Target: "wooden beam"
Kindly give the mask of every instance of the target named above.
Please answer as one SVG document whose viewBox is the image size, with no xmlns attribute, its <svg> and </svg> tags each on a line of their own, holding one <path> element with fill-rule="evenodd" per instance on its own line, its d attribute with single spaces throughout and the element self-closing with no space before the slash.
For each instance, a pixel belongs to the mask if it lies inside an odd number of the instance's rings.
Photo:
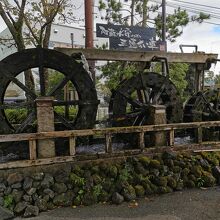
<svg viewBox="0 0 220 220">
<path fill-rule="evenodd" d="M 55 48 L 55 50 L 57 50 L 61 52 L 70 56 L 74 53 L 83 53 L 88 60 L 99 60 L 114 61 L 118 60 L 123 61 L 151 61 L 154 56 L 166 57 L 168 61 L 168 62 L 173 63 L 206 63 L 207 59 L 214 63 L 214 59 L 217 59 L 218 55 L 218 54 L 193 53 L 176 53 L 156 51 L 148 52 L 123 51 L 110 50 L 88 49 L 65 48 Z"/>
<path fill-rule="evenodd" d="M 211 127 L 220 127 L 220 121 L 209 121 L 205 122 L 201 122 L 181 123 L 166 124 L 156 125 L 136 126 L 128 127 L 116 127 L 101 129 L 94 129 L 78 130 L 62 131 L 42 132 L 36 133 L 32 133 L 26 134 L 28 133 L 16 134 L 0 135 L 0 143 L 3 142 L 21 141 L 28 140 L 34 140 L 32 139 L 40 140 L 52 138 L 56 138 L 69 137 L 73 136 L 78 137 L 97 135 L 101 136 L 102 135 L 110 134 L 129 133 L 136 133 L 154 131 L 166 131 L 182 129 L 195 128 L 202 127 L 200 128 Z"/>
<path fill-rule="evenodd" d="M 76 147 L 75 149 L 76 145 L 76 137 L 69 137 L 69 150 L 70 156 L 74 156 L 76 153 Z"/>
<path fill-rule="evenodd" d="M 29 150 L 30 160 L 36 160 L 37 158 L 37 145 L 36 140 L 29 140 Z"/>
</svg>

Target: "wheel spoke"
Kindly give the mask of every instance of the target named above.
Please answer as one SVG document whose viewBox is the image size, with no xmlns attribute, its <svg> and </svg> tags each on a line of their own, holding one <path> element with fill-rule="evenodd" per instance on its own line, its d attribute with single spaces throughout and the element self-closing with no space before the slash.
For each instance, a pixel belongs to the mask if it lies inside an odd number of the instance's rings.
<svg viewBox="0 0 220 220">
<path fill-rule="evenodd" d="M 56 112 L 54 110 L 54 115 L 56 119 L 60 121 L 62 124 L 66 126 L 66 128 L 68 128 L 72 130 L 75 128 L 71 125 L 71 122 L 70 124 L 68 120 L 67 120 L 62 116 Z"/>
<path fill-rule="evenodd" d="M 140 102 L 136 100 L 134 100 L 130 97 L 119 91 L 116 91 L 125 98 L 129 104 L 130 104 L 134 107 L 139 108 L 144 105 L 143 104 L 143 103 Z"/>
<path fill-rule="evenodd" d="M 30 89 L 27 87 L 16 78 L 11 76 L 11 75 L 6 76 L 5 74 L 5 76 L 9 79 L 24 91 L 28 94 L 26 95 L 29 95 L 31 98 L 36 99 L 37 95 Z"/>
<path fill-rule="evenodd" d="M 154 104 L 158 104 L 159 99 L 161 96 L 161 95 L 165 88 L 167 84 L 166 81 L 165 81 L 161 87 L 160 88 L 160 89 L 153 93 L 152 102 Z"/>
<path fill-rule="evenodd" d="M 24 131 L 27 126 L 31 124 L 34 120 L 35 116 L 35 112 L 33 110 L 28 116 L 22 123 L 15 131 L 15 133 L 20 133 Z"/>
<path fill-rule="evenodd" d="M 0 109 L 12 109 L 16 108 L 14 109 L 19 108 L 32 107 L 34 106 L 34 102 L 33 101 L 29 101 L 29 102 L 13 103 L 2 103 L 4 104 L 0 105 Z"/>
</svg>

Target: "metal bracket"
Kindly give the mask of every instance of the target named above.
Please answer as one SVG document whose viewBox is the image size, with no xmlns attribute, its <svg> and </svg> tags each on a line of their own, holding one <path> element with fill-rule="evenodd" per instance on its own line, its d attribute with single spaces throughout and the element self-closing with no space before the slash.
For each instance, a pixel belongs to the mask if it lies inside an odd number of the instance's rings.
<svg viewBox="0 0 220 220">
<path fill-rule="evenodd" d="M 197 54 L 198 50 L 198 46 L 196 45 L 185 45 L 181 44 L 180 46 L 179 44 L 179 47 L 182 53 L 184 53 L 183 49 L 184 47 L 188 47 L 195 48 L 195 51 Z"/>
</svg>

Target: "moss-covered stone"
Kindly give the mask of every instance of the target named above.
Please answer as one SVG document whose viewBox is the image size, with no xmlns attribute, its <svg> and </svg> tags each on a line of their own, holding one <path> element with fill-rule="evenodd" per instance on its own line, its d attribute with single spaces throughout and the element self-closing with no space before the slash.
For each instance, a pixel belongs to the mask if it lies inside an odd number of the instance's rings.
<svg viewBox="0 0 220 220">
<path fill-rule="evenodd" d="M 148 166 L 150 163 L 151 159 L 150 158 L 146 156 L 143 156 L 139 158 L 139 160 L 145 167 L 149 167 Z"/>
<path fill-rule="evenodd" d="M 202 174 L 202 178 L 204 181 L 204 186 L 206 187 L 210 187 L 215 185 L 216 181 L 216 180 L 211 173 L 205 171 L 204 170 Z"/>
<path fill-rule="evenodd" d="M 198 178 L 201 177 L 202 173 L 202 167 L 198 165 L 193 167 L 192 168 L 191 173 L 196 177 Z"/>
<path fill-rule="evenodd" d="M 171 176 L 167 177 L 167 185 L 173 189 L 176 189 L 177 185 L 177 181 L 172 177 Z"/>
<path fill-rule="evenodd" d="M 191 171 L 187 168 L 184 168 L 181 172 L 182 177 L 183 176 L 187 176 L 190 172 Z"/>
<path fill-rule="evenodd" d="M 91 169 L 91 172 L 94 173 L 98 174 L 100 171 L 100 170 L 98 165 L 94 165 Z"/>
<path fill-rule="evenodd" d="M 195 175 L 191 174 L 189 176 L 188 174 L 188 179 L 193 181 L 195 183 L 197 179 Z"/>
<path fill-rule="evenodd" d="M 135 199 L 136 197 L 136 193 L 134 187 L 131 185 L 126 186 L 128 187 L 123 188 L 122 193 L 122 194 L 124 197 L 126 201 L 130 201 Z"/>
<path fill-rule="evenodd" d="M 97 174 L 93 174 L 92 177 L 94 184 L 96 184 L 96 185 L 101 183 L 102 182 L 102 178 Z"/>
<path fill-rule="evenodd" d="M 118 174 L 118 170 L 116 166 L 110 166 L 109 171 L 109 173 L 108 173 L 110 177 L 115 178 L 116 178 Z"/>
<path fill-rule="evenodd" d="M 149 165 L 151 169 L 152 168 L 159 169 L 160 167 L 160 162 L 159 161 L 154 159 L 155 160 L 151 160 Z"/>
<path fill-rule="evenodd" d="M 97 197 L 94 193 L 88 192 L 86 192 L 82 199 L 82 204 L 87 206 L 97 203 L 98 199 L 97 201 Z"/>
<path fill-rule="evenodd" d="M 145 195 L 145 191 L 144 187 L 140 185 L 137 185 L 133 188 L 135 188 L 136 195 L 139 197 L 143 197 Z"/>
<path fill-rule="evenodd" d="M 195 181 L 190 180 L 186 180 L 188 181 L 184 182 L 184 184 L 186 187 L 193 188 L 196 186 L 194 182 Z"/>
<path fill-rule="evenodd" d="M 83 171 L 79 165 L 75 164 L 72 166 L 72 172 L 76 174 L 76 175 L 80 175 L 79 176 L 83 174 Z"/>
<path fill-rule="evenodd" d="M 178 166 L 174 166 L 172 169 L 174 173 L 178 173 L 181 172 L 182 169 Z"/>
<path fill-rule="evenodd" d="M 158 186 L 166 187 L 167 185 L 167 177 L 157 177 L 154 179 L 154 183 Z"/>
</svg>

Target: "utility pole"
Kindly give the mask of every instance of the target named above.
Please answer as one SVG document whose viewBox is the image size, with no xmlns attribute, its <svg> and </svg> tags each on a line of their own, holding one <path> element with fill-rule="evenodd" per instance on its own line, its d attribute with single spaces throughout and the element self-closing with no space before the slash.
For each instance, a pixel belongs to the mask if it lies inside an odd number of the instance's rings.
<svg viewBox="0 0 220 220">
<path fill-rule="evenodd" d="M 162 0 L 162 40 L 165 44 L 165 49 L 167 52 L 166 43 L 166 0 Z"/>
<path fill-rule="evenodd" d="M 93 32 L 94 34 L 93 27 L 93 15 L 94 1 L 92 0 L 84 0 L 85 12 L 85 47 L 89 49 L 94 47 L 93 41 L 94 43 Z M 90 69 L 92 76 L 93 81 L 95 82 L 95 70 L 94 72 L 95 67 L 95 63 L 96 62 L 92 61 L 87 62 L 89 63 Z"/>
<path fill-rule="evenodd" d="M 166 0 L 162 0 L 162 40 L 164 44 L 165 50 L 166 53 L 167 51 L 166 36 Z M 166 71 L 166 65 L 164 61 L 162 64 L 162 72 L 165 76 L 167 74 Z"/>
</svg>

